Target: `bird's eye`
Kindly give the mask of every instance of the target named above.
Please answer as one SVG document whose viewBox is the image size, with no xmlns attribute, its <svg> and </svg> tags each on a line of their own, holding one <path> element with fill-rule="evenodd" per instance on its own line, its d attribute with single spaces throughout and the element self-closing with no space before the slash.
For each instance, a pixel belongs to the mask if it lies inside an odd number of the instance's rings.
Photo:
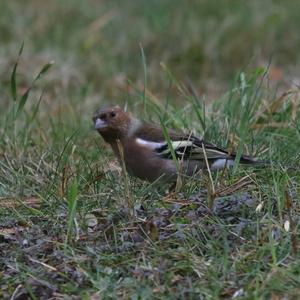
<svg viewBox="0 0 300 300">
<path fill-rule="evenodd" d="M 116 113 L 115 112 L 111 112 L 110 115 L 111 117 L 115 117 L 116 115 Z"/>
</svg>

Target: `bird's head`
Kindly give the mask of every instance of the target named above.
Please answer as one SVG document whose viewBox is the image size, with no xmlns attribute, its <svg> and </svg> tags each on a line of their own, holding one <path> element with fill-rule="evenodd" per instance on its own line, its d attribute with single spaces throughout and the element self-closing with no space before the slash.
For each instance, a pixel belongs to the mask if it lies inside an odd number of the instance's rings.
<svg viewBox="0 0 300 300">
<path fill-rule="evenodd" d="M 95 129 L 104 137 L 112 139 L 122 138 L 127 132 L 129 127 L 130 121 L 130 116 L 125 112 L 118 106 L 103 108 L 98 110 L 94 113 L 93 120 Z"/>
</svg>

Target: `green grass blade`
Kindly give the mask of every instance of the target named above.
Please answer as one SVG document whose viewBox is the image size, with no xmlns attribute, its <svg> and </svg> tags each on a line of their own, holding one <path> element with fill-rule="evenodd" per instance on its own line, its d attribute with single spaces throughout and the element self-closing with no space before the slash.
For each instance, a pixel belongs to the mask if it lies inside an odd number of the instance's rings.
<svg viewBox="0 0 300 300">
<path fill-rule="evenodd" d="M 14 66 L 13 71 L 11 75 L 11 81 L 10 79 L 11 85 L 11 93 L 14 101 L 18 100 L 17 99 L 16 84 L 16 72 L 18 64 L 18 61 L 17 61 Z"/>
<path fill-rule="evenodd" d="M 28 99 L 30 92 L 33 87 L 34 83 L 44 75 L 50 68 L 53 64 L 54 62 L 52 61 L 44 65 L 38 74 L 35 78 L 30 86 L 22 96 L 18 104 L 17 112 L 16 113 L 15 118 L 17 118 L 22 111 Z"/>
<path fill-rule="evenodd" d="M 140 48 L 142 59 L 143 68 L 144 74 L 144 80 L 143 97 L 143 103 L 144 113 L 148 112 L 147 111 L 147 101 L 146 97 L 147 85 L 147 69 L 146 58 L 142 44 L 140 44 Z"/>
<path fill-rule="evenodd" d="M 72 235 L 72 231 L 74 226 L 74 220 L 76 212 L 77 205 L 77 201 L 78 189 L 77 182 L 76 180 L 72 182 L 69 188 L 67 199 L 68 203 L 68 215 L 67 230 L 67 234 L 65 243 L 67 244 L 70 240 Z"/>
<path fill-rule="evenodd" d="M 29 94 L 31 89 L 31 87 L 26 90 L 26 91 L 22 96 L 18 104 L 18 106 L 17 110 L 16 115 L 15 117 L 17 118 L 23 109 L 28 99 Z"/>
<path fill-rule="evenodd" d="M 43 66 L 39 73 L 38 74 L 35 78 L 33 82 L 34 83 L 38 80 L 51 68 L 54 63 L 54 61 L 51 61 L 49 62 Z"/>
<path fill-rule="evenodd" d="M 39 110 L 40 104 L 41 103 L 44 92 L 43 90 L 40 96 L 37 104 L 33 107 L 33 111 L 32 114 L 28 123 L 30 124 L 35 119 L 37 114 Z"/>
<path fill-rule="evenodd" d="M 22 42 L 20 49 L 18 53 L 18 55 L 16 63 L 14 64 L 13 71 L 11 75 L 11 81 L 10 79 L 11 87 L 11 93 L 14 101 L 17 101 L 17 95 L 16 78 L 16 73 L 19 61 L 19 59 L 23 51 L 24 46 L 24 42 Z"/>
<path fill-rule="evenodd" d="M 176 165 L 177 171 L 179 171 L 179 163 L 176 157 L 176 156 L 172 143 L 171 138 L 170 138 L 168 130 L 165 125 L 163 120 L 159 115 L 161 126 L 162 126 L 163 134 L 166 140 L 172 156 L 172 158 Z"/>
</svg>

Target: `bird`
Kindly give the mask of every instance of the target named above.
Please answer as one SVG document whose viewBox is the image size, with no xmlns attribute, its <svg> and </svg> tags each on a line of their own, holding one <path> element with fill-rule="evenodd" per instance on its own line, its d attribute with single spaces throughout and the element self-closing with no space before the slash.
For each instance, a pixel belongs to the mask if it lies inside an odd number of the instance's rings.
<svg viewBox="0 0 300 300">
<path fill-rule="evenodd" d="M 120 161 L 125 163 L 126 171 L 131 175 L 139 178 L 145 181 L 153 182 L 162 180 L 163 182 L 176 181 L 179 175 L 183 175 L 187 177 L 194 176 L 198 171 L 206 169 L 215 170 L 233 166 L 236 157 L 236 153 L 231 153 L 199 138 L 192 134 L 187 134 L 170 129 L 165 130 L 159 125 L 146 122 L 132 116 L 123 110 L 118 106 L 112 106 L 98 109 L 94 114 L 92 119 L 95 128 L 102 137 L 106 143 L 109 143 L 115 155 Z M 239 163 L 245 165 L 260 165 L 264 163 L 256 158 L 245 155 L 241 155 Z"/>
</svg>

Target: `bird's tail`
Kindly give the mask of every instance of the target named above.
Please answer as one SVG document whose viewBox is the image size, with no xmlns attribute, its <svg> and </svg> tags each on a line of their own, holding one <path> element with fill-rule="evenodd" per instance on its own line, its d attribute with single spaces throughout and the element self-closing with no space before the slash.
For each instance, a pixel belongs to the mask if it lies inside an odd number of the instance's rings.
<svg viewBox="0 0 300 300">
<path fill-rule="evenodd" d="M 243 165 L 247 165 L 260 166 L 266 166 L 270 164 L 270 162 L 269 161 L 261 160 L 257 158 L 245 155 L 242 155 L 239 163 Z M 234 158 L 235 160 L 235 155 Z"/>
<path fill-rule="evenodd" d="M 211 162 L 210 167 L 212 170 L 216 170 L 221 169 L 225 167 L 233 167 L 234 165 L 235 160 L 236 156 L 237 155 L 233 154 L 226 158 L 221 158 L 215 159 Z M 254 166 L 259 166 L 263 167 L 264 166 L 269 165 L 269 162 L 260 160 L 254 157 L 246 156 L 247 155 L 242 155 L 239 162 L 241 165 Z"/>
</svg>

